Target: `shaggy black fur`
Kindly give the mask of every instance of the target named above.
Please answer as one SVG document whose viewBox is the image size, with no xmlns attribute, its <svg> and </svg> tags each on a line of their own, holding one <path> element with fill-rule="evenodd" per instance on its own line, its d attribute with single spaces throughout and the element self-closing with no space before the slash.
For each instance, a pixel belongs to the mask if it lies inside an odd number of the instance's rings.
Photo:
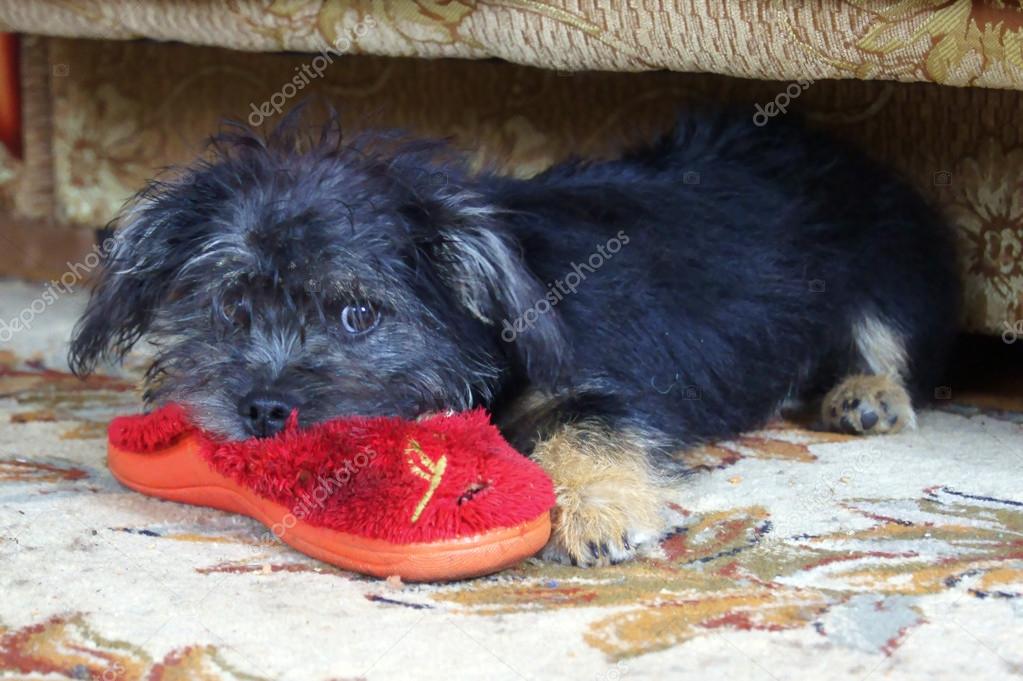
<svg viewBox="0 0 1023 681">
<path fill-rule="evenodd" d="M 597 415 L 616 428 L 637 427 L 667 445 L 690 444 L 760 426 L 790 397 L 814 397 L 860 367 L 851 330 L 866 318 L 879 320 L 904 342 L 910 362 L 907 384 L 917 399 L 933 393 L 955 327 L 958 287 L 950 238 L 943 222 L 905 184 L 847 148 L 779 119 L 760 129 L 748 117 L 692 113 L 658 143 L 610 162 L 566 162 L 528 181 L 469 171 L 445 146 L 378 132 L 343 143 L 335 125 L 309 145 L 291 119 L 267 140 L 242 128 L 216 138 L 210 158 L 144 191 L 122 217 L 116 245 L 74 338 L 70 362 L 77 372 L 88 372 L 103 355 L 120 356 L 145 335 L 159 345 L 149 376 L 150 401 L 175 400 L 191 406 L 206 426 L 231 438 L 273 432 L 291 407 L 305 423 L 345 414 L 398 414 L 409 418 L 428 411 L 489 406 L 500 422 L 522 394 L 544 395 L 544 418 L 516 418 L 507 433 L 525 451 L 549 425 Z"/>
</svg>

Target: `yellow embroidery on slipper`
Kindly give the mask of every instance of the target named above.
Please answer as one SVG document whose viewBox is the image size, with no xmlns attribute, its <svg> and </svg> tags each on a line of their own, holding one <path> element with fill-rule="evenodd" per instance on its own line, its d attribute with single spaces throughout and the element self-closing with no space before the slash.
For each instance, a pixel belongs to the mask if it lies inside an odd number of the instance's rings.
<svg viewBox="0 0 1023 681">
<path fill-rule="evenodd" d="M 410 440 L 406 451 L 411 472 L 429 482 L 428 489 L 417 505 L 411 517 L 411 522 L 415 524 L 440 484 L 445 470 L 447 461 L 445 455 L 441 455 L 437 461 L 431 460 L 422 449 L 418 442 Z M 418 464 L 413 456 L 414 453 L 418 456 Z"/>
</svg>

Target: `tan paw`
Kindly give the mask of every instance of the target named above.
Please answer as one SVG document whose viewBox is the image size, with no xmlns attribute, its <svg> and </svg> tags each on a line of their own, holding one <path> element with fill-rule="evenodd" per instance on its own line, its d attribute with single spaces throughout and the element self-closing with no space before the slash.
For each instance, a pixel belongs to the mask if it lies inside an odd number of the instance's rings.
<svg viewBox="0 0 1023 681">
<path fill-rule="evenodd" d="M 587 567 L 611 565 L 633 558 L 639 546 L 658 539 L 666 527 L 661 512 L 665 490 L 648 468 L 643 439 L 634 434 L 608 431 L 587 424 L 566 425 L 552 437 L 537 446 L 532 457 L 552 476 L 558 501 L 552 515 L 553 525 L 551 539 L 540 555 L 547 560 Z"/>
<path fill-rule="evenodd" d="M 910 398 L 904 387 L 893 378 L 883 375 L 858 375 L 848 377 L 828 393 L 823 400 L 821 414 L 823 422 L 829 430 L 850 434 L 870 435 L 896 433 L 906 428 L 916 428 L 916 419 Z"/>
</svg>

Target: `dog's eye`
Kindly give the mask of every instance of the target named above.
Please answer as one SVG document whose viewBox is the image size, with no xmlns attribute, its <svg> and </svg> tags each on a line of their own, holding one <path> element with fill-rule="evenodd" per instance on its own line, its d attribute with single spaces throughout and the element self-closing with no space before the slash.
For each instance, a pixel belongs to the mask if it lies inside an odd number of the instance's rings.
<svg viewBox="0 0 1023 681">
<path fill-rule="evenodd" d="M 238 327 L 243 327 L 248 325 L 249 321 L 248 309 L 243 302 L 231 300 L 222 305 L 221 310 L 224 320 Z"/>
<path fill-rule="evenodd" d="M 370 302 L 357 302 L 347 306 L 342 310 L 341 317 L 342 325 L 347 332 L 353 334 L 360 334 L 365 333 L 371 330 L 379 323 L 380 315 L 376 308 Z"/>
</svg>

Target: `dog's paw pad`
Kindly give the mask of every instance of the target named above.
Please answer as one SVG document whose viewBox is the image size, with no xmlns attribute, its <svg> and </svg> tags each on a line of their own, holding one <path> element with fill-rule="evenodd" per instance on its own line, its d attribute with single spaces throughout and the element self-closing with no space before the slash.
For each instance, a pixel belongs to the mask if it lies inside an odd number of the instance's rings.
<svg viewBox="0 0 1023 681">
<path fill-rule="evenodd" d="M 828 430 L 857 435 L 892 434 L 907 428 L 915 428 L 916 421 L 910 398 L 905 389 L 889 376 L 850 376 L 826 395 L 822 405 L 822 418 Z"/>
</svg>

